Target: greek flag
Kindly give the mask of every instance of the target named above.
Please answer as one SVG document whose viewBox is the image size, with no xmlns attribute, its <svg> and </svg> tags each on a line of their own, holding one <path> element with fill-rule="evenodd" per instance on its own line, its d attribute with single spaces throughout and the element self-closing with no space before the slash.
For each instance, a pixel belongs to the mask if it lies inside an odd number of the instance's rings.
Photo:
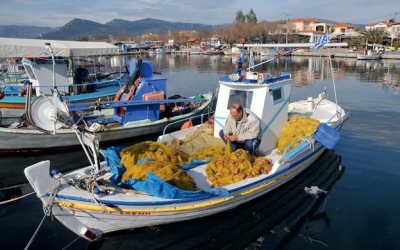
<svg viewBox="0 0 400 250">
<path fill-rule="evenodd" d="M 243 63 L 244 61 L 244 59 L 246 51 L 247 50 L 243 49 L 242 50 L 240 57 L 240 63 Z"/>
<path fill-rule="evenodd" d="M 325 33 L 324 36 L 321 37 L 317 43 L 316 43 L 314 48 L 316 49 L 320 49 L 321 48 L 326 44 L 329 42 L 328 35 L 329 34 Z"/>
<path fill-rule="evenodd" d="M 254 67 L 255 63 L 254 62 L 254 58 L 253 53 L 254 52 L 250 51 L 249 63 L 249 67 L 252 68 Z"/>
</svg>

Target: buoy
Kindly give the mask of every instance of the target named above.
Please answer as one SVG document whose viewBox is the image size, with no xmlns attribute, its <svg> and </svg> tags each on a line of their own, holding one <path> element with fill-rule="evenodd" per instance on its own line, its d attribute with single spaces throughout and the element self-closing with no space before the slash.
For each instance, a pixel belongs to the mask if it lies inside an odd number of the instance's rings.
<svg viewBox="0 0 400 250">
<path fill-rule="evenodd" d="M 193 125 L 191 120 L 186 121 L 181 127 L 181 131 L 182 130 L 192 127 Z"/>
</svg>

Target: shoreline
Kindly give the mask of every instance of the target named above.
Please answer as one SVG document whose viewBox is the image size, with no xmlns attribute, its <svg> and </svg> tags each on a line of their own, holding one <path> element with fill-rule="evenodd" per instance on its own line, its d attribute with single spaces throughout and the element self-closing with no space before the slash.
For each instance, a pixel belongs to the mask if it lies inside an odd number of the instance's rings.
<svg viewBox="0 0 400 250">
<path fill-rule="evenodd" d="M 331 58 L 337 57 L 340 58 L 352 58 L 357 59 L 357 54 L 364 54 L 360 51 L 349 51 L 348 49 L 334 48 L 330 48 L 329 51 Z M 291 54 L 294 56 L 324 57 L 328 57 L 328 49 L 314 50 L 316 49 L 309 49 L 308 51 L 304 51 L 304 49 L 295 51 Z M 393 52 L 382 54 L 382 59 L 400 60 L 400 50 L 397 54 Z M 136 55 L 147 54 L 147 52 L 139 51 L 131 51 L 129 52 L 120 52 L 119 55 Z M 177 51 L 172 51 L 171 54 L 182 54 L 189 55 L 189 49 L 184 49 Z M 240 54 L 226 53 L 225 51 L 225 55 L 235 56 Z M 259 55 L 259 51 L 255 50 L 256 55 Z M 268 56 L 272 56 L 272 54 Z"/>
</svg>

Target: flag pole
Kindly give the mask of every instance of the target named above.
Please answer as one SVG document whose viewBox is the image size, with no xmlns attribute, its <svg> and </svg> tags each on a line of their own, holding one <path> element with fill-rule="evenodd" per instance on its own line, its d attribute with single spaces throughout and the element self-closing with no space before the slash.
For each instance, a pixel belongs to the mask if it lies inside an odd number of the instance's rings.
<svg viewBox="0 0 400 250">
<path fill-rule="evenodd" d="M 337 96 L 335 82 L 334 73 L 333 69 L 331 56 L 330 51 L 328 46 L 327 48 L 328 54 L 330 67 L 332 78 L 333 85 L 335 98 L 336 107 L 338 110 L 338 105 Z"/>
</svg>

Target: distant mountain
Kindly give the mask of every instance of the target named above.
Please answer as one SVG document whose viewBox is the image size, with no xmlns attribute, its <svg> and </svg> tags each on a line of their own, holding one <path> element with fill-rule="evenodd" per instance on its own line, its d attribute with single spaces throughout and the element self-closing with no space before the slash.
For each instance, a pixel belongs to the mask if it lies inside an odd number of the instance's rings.
<svg viewBox="0 0 400 250">
<path fill-rule="evenodd" d="M 31 26 L 11 25 L 7 25 L 5 26 L 0 26 L 0 37 L 21 38 L 36 38 L 40 37 L 41 34 L 44 34 L 49 32 L 53 30 L 53 28 L 49 27 L 39 27 Z"/>
<path fill-rule="evenodd" d="M 24 36 L 22 31 L 27 31 L 29 30 L 28 26 L 12 26 L 16 28 L 10 28 L 5 32 L 1 32 L 1 30 L 8 26 L 0 26 L 0 37 L 37 38 L 41 36 L 46 39 L 65 40 L 101 39 L 107 38 L 111 35 L 112 37 L 127 36 L 134 36 L 141 35 L 146 33 L 163 34 L 170 32 L 177 32 L 183 30 L 196 30 L 200 28 L 211 29 L 215 29 L 216 26 L 194 23 L 170 22 L 157 19 L 147 18 L 136 21 L 128 21 L 120 19 L 115 19 L 107 23 L 103 24 L 92 21 L 81 19 L 74 19 L 63 26 L 55 29 L 34 27 L 37 29 L 30 28 L 32 32 Z"/>
<path fill-rule="evenodd" d="M 42 37 L 47 39 L 66 40 L 78 40 L 84 37 L 88 37 L 92 36 L 95 38 L 101 38 L 108 37 L 110 32 L 114 32 L 114 28 L 103 24 L 92 21 L 81 19 L 74 19 L 69 22 L 63 26 L 58 28 L 55 30 L 42 35 Z M 95 36 L 99 33 L 99 37 Z"/>
<path fill-rule="evenodd" d="M 125 36 L 132 37 L 146 33 L 163 34 L 170 32 L 178 32 L 182 30 L 197 30 L 201 28 L 212 30 L 216 29 L 218 27 L 226 27 L 232 24 L 208 25 L 197 23 L 193 23 L 171 22 L 157 19 L 147 18 L 142 20 L 132 21 L 128 21 L 120 19 L 114 19 L 107 23 L 103 24 L 88 20 L 80 19 L 74 19 L 63 26 L 55 29 L 47 27 L 21 26 L 12 25 L 0 26 L 0 37 L 29 38 L 40 38 L 40 36 L 47 39 L 62 40 L 94 40 L 107 38 L 111 35 L 113 37 L 120 37 Z M 315 19 L 319 21 L 334 24 L 339 22 L 323 19 Z M 354 24 L 348 23 L 358 28 L 363 28 L 366 26 L 359 24 Z"/>
<path fill-rule="evenodd" d="M 169 31 L 174 32 L 178 32 L 182 30 L 196 30 L 200 28 L 211 29 L 215 29 L 216 26 L 194 23 L 171 22 L 157 19 L 147 18 L 142 20 L 132 21 L 127 21 L 119 19 L 115 19 L 105 24 L 105 25 L 110 26 L 117 30 L 122 31 L 119 35 L 135 36 L 140 35 L 145 33 L 164 34 L 168 33 Z"/>
</svg>

